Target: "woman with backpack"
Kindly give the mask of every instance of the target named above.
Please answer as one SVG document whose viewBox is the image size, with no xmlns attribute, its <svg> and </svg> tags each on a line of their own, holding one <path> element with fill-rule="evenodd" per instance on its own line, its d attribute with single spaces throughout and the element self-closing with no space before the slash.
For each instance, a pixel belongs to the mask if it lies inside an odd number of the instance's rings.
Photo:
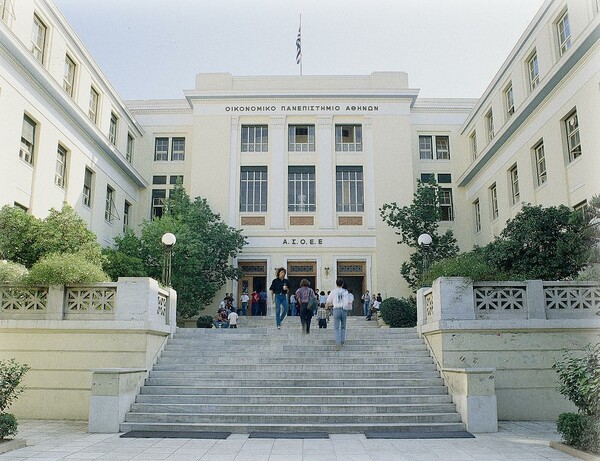
<svg viewBox="0 0 600 461">
<path fill-rule="evenodd" d="M 301 279 L 300 287 L 295 293 L 297 301 L 300 306 L 300 317 L 302 325 L 302 330 L 303 334 L 310 334 L 310 325 L 313 314 L 313 310 L 317 303 L 316 297 L 313 290 L 310 287 L 310 282 L 306 279 Z"/>
</svg>

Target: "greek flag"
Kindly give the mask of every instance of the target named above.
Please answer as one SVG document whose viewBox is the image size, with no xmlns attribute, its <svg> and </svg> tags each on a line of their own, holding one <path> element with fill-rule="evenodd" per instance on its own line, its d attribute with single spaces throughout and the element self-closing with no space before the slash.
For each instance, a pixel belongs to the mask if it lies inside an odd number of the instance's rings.
<svg viewBox="0 0 600 461">
<path fill-rule="evenodd" d="M 302 60 L 301 41 L 301 25 L 299 28 L 297 37 L 296 41 L 297 51 L 296 60 L 297 64 L 301 64 Z"/>
</svg>

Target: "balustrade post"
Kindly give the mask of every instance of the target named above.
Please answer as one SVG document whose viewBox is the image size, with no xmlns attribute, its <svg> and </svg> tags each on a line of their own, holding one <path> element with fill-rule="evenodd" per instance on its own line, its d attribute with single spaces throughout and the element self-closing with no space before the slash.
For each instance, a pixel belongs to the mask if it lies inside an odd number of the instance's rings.
<svg viewBox="0 0 600 461">
<path fill-rule="evenodd" d="M 473 290 L 473 283 L 470 279 L 462 277 L 442 277 L 434 280 L 432 288 L 433 290 L 433 299 L 434 305 L 431 320 L 437 322 L 444 320 L 476 320 Z"/>
<path fill-rule="evenodd" d="M 417 297 L 417 323 L 416 325 L 417 331 L 421 336 L 421 327 L 427 323 L 427 317 L 425 296 L 425 292 L 431 289 L 430 287 L 427 287 L 418 289 L 416 299 Z"/>
<path fill-rule="evenodd" d="M 546 319 L 545 300 L 543 282 L 542 280 L 526 280 L 526 301 L 527 319 Z"/>
<path fill-rule="evenodd" d="M 64 285 L 51 285 L 48 290 L 46 312 L 46 320 L 63 320 L 64 316 L 65 302 L 65 289 Z"/>
<path fill-rule="evenodd" d="M 157 302 L 158 282 L 150 278 L 120 277 L 117 283 L 117 294 L 115 320 L 138 321 L 149 321 L 149 312 L 153 305 L 155 311 L 157 307 Z"/>
</svg>

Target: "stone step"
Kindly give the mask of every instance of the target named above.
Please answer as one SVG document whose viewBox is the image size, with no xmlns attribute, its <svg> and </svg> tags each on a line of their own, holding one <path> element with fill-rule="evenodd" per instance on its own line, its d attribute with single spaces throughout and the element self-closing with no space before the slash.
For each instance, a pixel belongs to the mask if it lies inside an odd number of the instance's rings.
<svg viewBox="0 0 600 461">
<path fill-rule="evenodd" d="M 331 344 L 308 343 L 294 344 L 285 343 L 277 344 L 247 346 L 242 348 L 237 344 L 224 344 L 217 347 L 212 347 L 206 350 L 196 351 L 189 351 L 190 348 L 183 345 L 165 347 L 164 352 L 170 354 L 174 353 L 185 354 L 192 353 L 197 356 L 209 355 L 214 354 L 214 350 L 237 350 L 242 349 L 247 351 L 251 350 L 255 352 L 304 352 L 308 353 L 315 352 L 335 352 L 335 344 L 332 340 Z M 367 347 L 363 345 L 355 345 L 350 342 L 346 342 L 343 348 L 344 352 L 348 352 L 355 351 L 371 355 L 385 353 L 388 355 L 395 354 L 406 351 L 414 351 L 427 352 L 426 346 L 419 344 L 395 345 L 376 345 Z"/>
<path fill-rule="evenodd" d="M 214 335 L 210 337 L 206 337 L 206 344 L 234 344 L 261 345 L 268 342 L 272 344 L 306 345 L 313 344 L 335 344 L 334 336 L 321 337 L 311 334 L 300 338 L 291 335 L 289 338 L 269 338 L 265 336 L 247 337 L 239 337 L 235 335 L 228 336 L 224 335 Z M 346 345 L 358 345 L 366 347 L 378 346 L 409 345 L 423 345 L 422 340 L 418 338 L 406 337 L 394 338 L 394 342 L 391 345 L 389 339 L 373 338 L 362 338 L 346 337 Z M 168 347 L 188 347 L 197 341 L 197 337 L 190 337 L 188 338 L 176 338 L 168 340 Z"/>
<path fill-rule="evenodd" d="M 304 364 L 298 363 L 284 363 L 282 364 L 261 364 L 259 369 L 265 372 L 279 372 L 283 370 L 301 372 L 317 372 L 321 371 L 340 372 L 369 372 L 382 370 L 382 365 L 373 363 L 353 364 L 345 364 L 329 363 L 325 364 L 313 363 Z M 213 363 L 205 363 L 187 364 L 184 371 L 188 372 L 221 371 L 257 371 L 257 365 L 250 363 L 228 363 L 217 362 Z M 395 371 L 437 371 L 436 366 L 432 363 L 428 363 L 416 364 L 410 363 L 408 364 L 387 364 L 384 370 Z M 161 364 L 157 364 L 153 367 L 153 371 L 167 371 L 172 373 L 181 371 L 181 365 L 167 362 Z"/>
<path fill-rule="evenodd" d="M 389 364 L 415 364 L 432 363 L 432 359 L 428 354 L 413 352 L 413 355 L 394 356 L 380 355 L 372 355 L 368 356 L 360 355 L 338 355 L 334 356 L 322 354 L 306 354 L 301 356 L 293 354 L 282 354 L 278 356 L 238 354 L 234 355 L 210 356 L 184 356 L 180 355 L 162 356 L 157 360 L 157 364 L 176 364 L 181 365 L 183 370 L 187 365 L 210 364 L 233 364 L 238 363 L 242 359 L 246 359 L 246 363 L 252 364 L 255 366 L 261 366 L 264 364 L 286 364 L 293 358 L 297 364 L 337 364 L 342 366 L 348 364 L 360 365 L 361 364 L 379 364 L 382 366 Z"/>
<path fill-rule="evenodd" d="M 177 385 L 165 386 L 153 385 L 151 386 L 143 386 L 140 390 L 140 395 L 217 395 L 238 396 L 246 393 L 250 395 L 259 395 L 304 396 L 319 396 L 324 394 L 323 387 L 313 386 L 291 386 L 267 387 L 247 386 L 243 388 L 208 385 L 197 386 L 191 385 Z M 331 388 L 324 390 L 330 396 L 353 396 L 358 395 L 391 396 L 442 395 L 448 395 L 445 387 L 437 385 L 429 385 L 397 387 L 374 387 L 367 385 L 356 385 L 339 388 Z"/>
<path fill-rule="evenodd" d="M 359 418 L 363 424 L 370 423 L 424 423 L 428 424 L 437 423 L 452 423 L 461 422 L 458 414 L 454 412 L 442 413 L 383 413 L 379 414 L 371 413 L 333 413 L 329 414 L 315 413 L 304 414 L 300 413 L 263 413 L 259 414 L 227 413 L 196 414 L 178 413 L 157 413 L 129 412 L 126 416 L 125 422 L 142 422 L 151 421 L 155 423 L 178 423 L 195 424 L 199 423 L 250 424 L 258 423 L 267 424 L 339 424 Z"/>
<path fill-rule="evenodd" d="M 297 378 L 237 378 L 233 379 L 223 378 L 205 378 L 170 377 L 166 378 L 147 378 L 144 383 L 148 386 L 178 386 L 186 385 L 193 386 L 215 386 L 235 388 L 236 387 L 297 387 L 301 388 L 308 387 L 326 387 L 324 388 L 349 386 L 382 387 L 429 386 L 439 385 L 443 384 L 442 378 L 425 378 L 421 379 L 417 378 L 345 378 L 341 379 L 331 378 L 305 379 L 299 377 Z"/>
<path fill-rule="evenodd" d="M 392 362 L 399 356 L 397 351 L 359 351 L 343 348 L 336 352 L 334 345 L 322 350 L 303 349 L 303 348 L 294 349 L 292 348 L 284 350 L 281 348 L 272 349 L 266 348 L 262 351 L 256 350 L 252 350 L 253 354 L 244 352 L 246 358 L 251 361 L 261 355 L 260 352 L 270 358 L 288 358 L 292 355 L 297 358 L 302 358 L 303 356 L 314 357 L 318 357 L 324 360 L 335 358 L 335 360 L 345 357 L 352 358 L 361 358 L 365 360 L 369 358 L 385 358 Z M 160 356 L 164 358 L 179 357 L 183 356 L 189 360 L 213 357 L 217 352 L 220 358 L 227 355 L 227 350 L 218 351 L 213 349 L 211 350 L 205 350 L 185 351 L 182 355 L 182 351 L 165 350 Z M 429 352 L 425 349 L 406 349 L 404 356 L 424 356 L 429 357 Z"/>
<path fill-rule="evenodd" d="M 131 411 L 138 413 L 183 414 L 203 415 L 220 414 L 258 415 L 273 414 L 289 414 L 293 415 L 318 414 L 328 415 L 333 414 L 383 414 L 392 413 L 396 414 L 431 413 L 440 414 L 454 412 L 455 407 L 452 403 L 432 404 L 393 404 L 389 403 L 379 404 L 372 404 L 348 403 L 342 404 L 286 403 L 282 404 L 266 403 L 258 404 L 248 403 L 243 399 L 238 403 L 219 404 L 215 403 L 190 404 L 156 403 L 136 403 L 132 405 Z"/>
<path fill-rule="evenodd" d="M 404 371 L 381 370 L 355 371 L 334 371 L 330 370 L 312 371 L 301 370 L 297 371 L 286 369 L 268 371 L 261 368 L 260 370 L 249 371 L 229 370 L 193 371 L 185 370 L 176 372 L 176 378 L 193 382 L 200 380 L 217 378 L 234 380 L 245 379 L 257 379 L 266 380 L 285 379 L 302 380 L 325 379 L 362 379 L 366 378 L 379 379 L 409 379 L 409 378 L 420 379 L 438 378 L 441 375 L 436 371 L 416 371 L 412 370 Z M 173 371 L 162 371 L 154 369 L 149 373 L 149 378 L 165 379 L 173 377 Z"/>
<path fill-rule="evenodd" d="M 367 404 L 371 405 L 392 404 L 451 404 L 451 398 L 448 394 L 428 395 L 381 395 L 369 394 L 365 395 L 359 394 L 350 396 L 346 395 L 304 395 L 280 395 L 248 394 L 245 389 L 241 389 L 238 395 L 201 394 L 190 395 L 154 394 L 141 394 L 137 396 L 136 403 L 148 403 L 194 405 L 205 404 L 228 404 L 232 402 L 242 402 L 246 404 L 310 404 L 314 405 L 335 404 Z"/>
</svg>

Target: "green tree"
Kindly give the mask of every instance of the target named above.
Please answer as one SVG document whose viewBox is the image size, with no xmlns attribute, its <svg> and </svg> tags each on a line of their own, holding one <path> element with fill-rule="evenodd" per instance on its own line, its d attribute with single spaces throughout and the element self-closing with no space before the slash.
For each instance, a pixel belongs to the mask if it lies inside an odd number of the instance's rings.
<svg viewBox="0 0 600 461">
<path fill-rule="evenodd" d="M 237 279 L 241 274 L 240 270 L 232 266 L 232 260 L 241 250 L 246 243 L 241 231 L 228 226 L 223 222 L 218 214 L 213 213 L 205 199 L 198 197 L 192 201 L 181 185 L 176 185 L 165 205 L 165 214 L 161 217 L 143 223 L 140 238 L 131 233 L 116 241 L 118 250 L 132 257 L 138 257 L 142 260 L 148 275 L 157 279 L 161 279 L 164 250 L 161 240 L 162 235 L 167 232 L 175 234 L 177 238 L 172 257 L 172 284 L 178 293 L 178 313 L 187 318 L 192 317 L 213 300 L 214 296 L 228 279 Z"/>
<path fill-rule="evenodd" d="M 441 189 L 433 179 L 429 182 L 423 182 L 417 179 L 417 189 L 413 196 L 413 204 L 400 207 L 396 202 L 385 204 L 380 208 L 380 215 L 385 223 L 396 229 L 395 233 L 401 237 L 397 244 L 405 244 L 414 249 L 408 261 L 403 262 L 401 268 L 401 274 L 413 290 L 419 289 L 423 276 L 423 261 L 425 257 L 430 264 L 458 254 L 458 246 L 451 230 L 447 230 L 443 235 L 438 234 L 439 222 L 442 218 L 440 204 Z M 432 238 L 432 244 L 427 248 L 422 248 L 418 243 L 418 237 L 424 233 L 429 234 Z"/>
<path fill-rule="evenodd" d="M 30 268 L 39 257 L 33 245 L 38 235 L 39 220 L 18 207 L 13 207 L 6 205 L 0 209 L 0 259 L 4 259 L 18 263 Z"/>
<path fill-rule="evenodd" d="M 575 277 L 586 264 L 590 247 L 595 242 L 592 228 L 587 225 L 580 214 L 563 205 L 556 207 L 548 207 L 524 205 L 520 212 L 511 220 L 507 221 L 505 228 L 496 239 L 485 247 L 486 259 L 501 271 L 509 274 L 514 278 L 523 279 L 561 280 Z"/>
</svg>

